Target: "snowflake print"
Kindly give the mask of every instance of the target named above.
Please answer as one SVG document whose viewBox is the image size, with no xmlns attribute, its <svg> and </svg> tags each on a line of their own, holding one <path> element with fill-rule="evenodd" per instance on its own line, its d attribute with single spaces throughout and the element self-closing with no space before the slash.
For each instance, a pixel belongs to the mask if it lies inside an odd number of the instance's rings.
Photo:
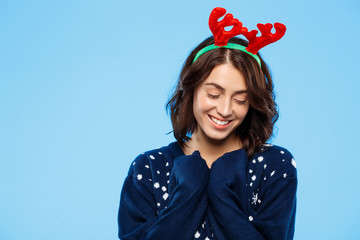
<svg viewBox="0 0 360 240">
<path fill-rule="evenodd" d="M 166 193 L 164 194 L 163 195 L 163 199 L 166 200 L 168 200 L 166 199 L 170 196 L 168 195 L 170 194 Z"/>
<path fill-rule="evenodd" d="M 252 195 L 252 204 L 256 204 L 258 200 L 258 193 L 254 194 L 255 193 L 252 193 L 253 197 Z"/>
</svg>

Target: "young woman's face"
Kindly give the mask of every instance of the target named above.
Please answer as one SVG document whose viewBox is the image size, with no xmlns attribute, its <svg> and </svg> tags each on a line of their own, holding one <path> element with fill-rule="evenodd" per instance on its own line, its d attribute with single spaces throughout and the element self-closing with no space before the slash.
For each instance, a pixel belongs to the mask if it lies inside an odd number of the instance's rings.
<svg viewBox="0 0 360 240">
<path fill-rule="evenodd" d="M 197 87 L 194 93 L 193 109 L 195 118 L 197 122 L 197 127 L 196 132 L 198 136 L 206 137 L 212 140 L 219 141 L 226 140 L 234 134 L 235 130 L 243 121 L 249 109 L 249 103 L 247 99 L 247 88 L 245 79 L 239 71 L 230 64 L 223 64 L 215 67 L 206 80 Z"/>
</svg>

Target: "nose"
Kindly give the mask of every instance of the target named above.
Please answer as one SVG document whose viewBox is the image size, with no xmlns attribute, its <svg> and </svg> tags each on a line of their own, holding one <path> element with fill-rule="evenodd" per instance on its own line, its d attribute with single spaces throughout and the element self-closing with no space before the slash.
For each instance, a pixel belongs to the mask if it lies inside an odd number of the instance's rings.
<svg viewBox="0 0 360 240">
<path fill-rule="evenodd" d="M 228 99 L 224 98 L 219 101 L 216 110 L 217 108 L 217 112 L 221 117 L 226 118 L 231 116 L 232 114 L 232 103 L 231 99 Z"/>
</svg>

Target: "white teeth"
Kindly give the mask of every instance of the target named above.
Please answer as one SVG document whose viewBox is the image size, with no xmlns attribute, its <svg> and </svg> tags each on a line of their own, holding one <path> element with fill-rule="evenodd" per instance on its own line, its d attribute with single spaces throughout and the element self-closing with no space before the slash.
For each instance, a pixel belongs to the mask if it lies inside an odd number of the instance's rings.
<svg viewBox="0 0 360 240">
<path fill-rule="evenodd" d="M 221 121 L 213 117 L 211 117 L 211 120 L 218 124 L 219 125 L 225 125 L 229 123 L 229 121 Z"/>
</svg>

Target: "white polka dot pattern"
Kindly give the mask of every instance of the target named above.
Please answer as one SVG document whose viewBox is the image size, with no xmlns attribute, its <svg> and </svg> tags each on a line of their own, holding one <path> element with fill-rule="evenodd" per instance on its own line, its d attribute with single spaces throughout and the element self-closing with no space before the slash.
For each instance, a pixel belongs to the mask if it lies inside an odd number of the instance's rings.
<svg viewBox="0 0 360 240">
<path fill-rule="evenodd" d="M 248 221 L 253 222 L 256 217 L 256 211 L 263 202 L 263 191 L 262 186 L 275 181 L 280 178 L 283 179 L 287 179 L 294 176 L 294 170 L 289 169 L 288 166 L 290 166 L 294 169 L 296 169 L 296 164 L 294 159 L 288 151 L 279 147 L 269 144 L 264 144 L 264 152 L 256 153 L 249 161 L 249 163 L 245 173 L 247 174 L 247 182 L 243 184 L 249 189 L 249 194 L 245 201 L 249 200 L 250 205 L 255 211 L 248 215 Z M 143 154 L 147 156 L 148 162 L 134 161 L 132 164 L 134 171 L 133 175 L 137 181 L 147 184 L 153 189 L 153 192 L 158 215 L 162 210 L 167 208 L 168 203 L 171 193 L 168 192 L 169 190 L 170 177 L 174 159 L 170 160 L 169 161 L 167 149 L 163 149 L 160 151 L 150 151 Z M 204 221 L 199 228 L 194 234 L 194 239 L 209 240 L 217 239 L 211 231 L 211 226 Z M 269 157 L 269 151 L 277 157 Z"/>
</svg>

